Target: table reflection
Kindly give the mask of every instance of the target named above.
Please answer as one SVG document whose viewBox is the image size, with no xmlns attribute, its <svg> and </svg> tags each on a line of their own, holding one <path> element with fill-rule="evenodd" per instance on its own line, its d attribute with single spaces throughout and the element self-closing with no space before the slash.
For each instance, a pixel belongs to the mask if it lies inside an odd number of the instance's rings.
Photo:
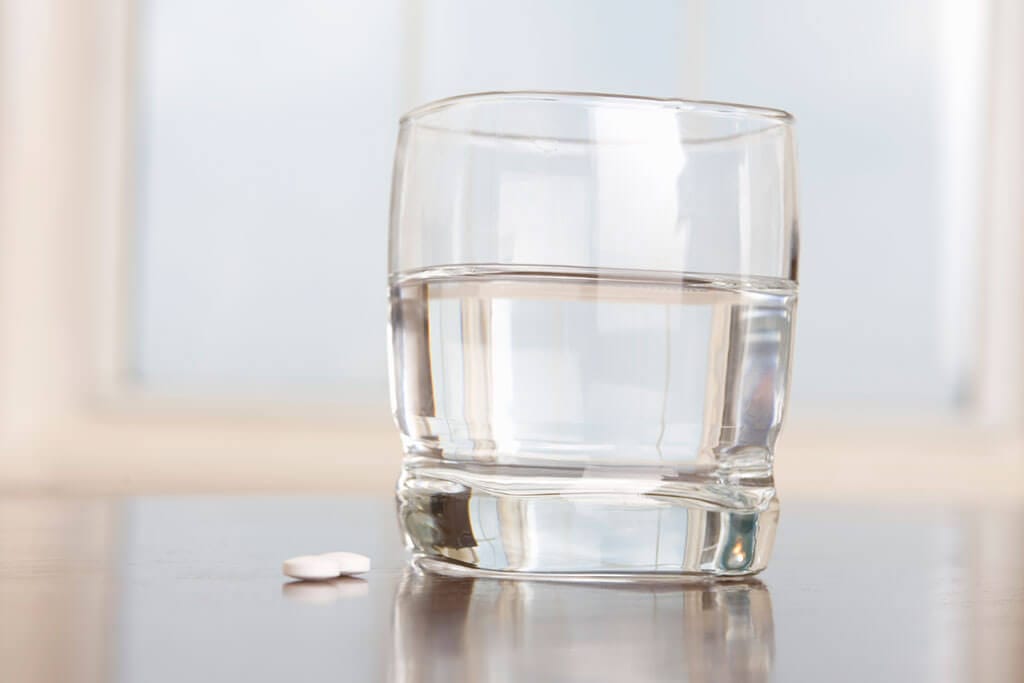
<svg viewBox="0 0 1024 683">
<path fill-rule="evenodd" d="M 771 679 L 774 654 L 774 631 L 770 592 L 759 582 L 707 584 L 685 586 L 584 584 L 441 577 L 407 569 L 396 593 L 393 675 L 396 681 L 596 681 L 609 680 L 766 681 Z"/>
</svg>

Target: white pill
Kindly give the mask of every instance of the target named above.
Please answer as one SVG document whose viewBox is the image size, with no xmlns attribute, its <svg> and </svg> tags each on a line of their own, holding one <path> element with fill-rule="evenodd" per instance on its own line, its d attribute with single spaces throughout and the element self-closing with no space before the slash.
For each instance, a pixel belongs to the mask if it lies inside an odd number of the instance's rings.
<svg viewBox="0 0 1024 683">
<path fill-rule="evenodd" d="M 334 559 L 319 555 L 308 555 L 288 559 L 283 564 L 283 573 L 290 577 L 306 580 L 323 580 L 338 577 L 341 573 L 338 561 Z"/>
<path fill-rule="evenodd" d="M 317 556 L 321 558 L 326 558 L 336 563 L 338 571 L 336 575 L 351 575 L 364 573 L 370 571 L 371 566 L 371 562 L 369 557 L 355 553 L 347 552 L 331 552 Z"/>
</svg>

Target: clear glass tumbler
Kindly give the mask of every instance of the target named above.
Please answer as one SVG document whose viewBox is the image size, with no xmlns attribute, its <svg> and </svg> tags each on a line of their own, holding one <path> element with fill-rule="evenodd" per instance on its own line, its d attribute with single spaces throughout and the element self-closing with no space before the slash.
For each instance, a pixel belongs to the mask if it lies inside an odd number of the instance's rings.
<svg viewBox="0 0 1024 683">
<path fill-rule="evenodd" d="M 406 455 L 398 489 L 401 524 L 420 566 L 434 571 L 631 579 L 687 574 L 747 575 L 766 567 L 779 514 L 771 465 L 788 389 L 797 282 L 797 228 L 793 119 L 783 111 L 727 104 L 574 93 L 516 92 L 466 95 L 425 105 L 402 118 L 394 172 L 389 255 L 392 400 Z"/>
</svg>

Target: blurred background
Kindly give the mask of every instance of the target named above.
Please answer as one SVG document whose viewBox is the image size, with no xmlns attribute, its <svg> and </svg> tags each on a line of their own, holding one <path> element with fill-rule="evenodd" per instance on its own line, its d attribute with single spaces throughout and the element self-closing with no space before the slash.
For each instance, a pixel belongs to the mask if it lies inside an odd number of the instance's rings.
<svg viewBox="0 0 1024 683">
<path fill-rule="evenodd" d="M 816 641 L 847 646 L 868 630 L 892 644 L 921 622 L 932 629 L 936 681 L 966 662 L 986 681 L 1020 653 L 1020 614 L 984 600 L 1018 593 L 1006 554 L 1017 545 L 1019 522 L 1004 506 L 1024 500 L 1024 74 L 1024 4 L 1018 0 L 518 0 L 0 0 L 0 555 L 12 580 L 0 594 L 0 612 L 19 616 L 0 629 L 0 662 L 13 667 L 9 680 L 104 680 L 113 660 L 131 681 L 206 659 L 165 654 L 176 613 L 212 614 L 235 595 L 218 564 L 205 593 L 190 573 L 178 592 L 155 588 L 190 566 L 169 548 L 206 548 L 217 559 L 256 537 L 264 554 L 244 557 L 254 576 L 284 556 L 282 548 L 320 547 L 311 519 L 349 520 L 360 507 L 335 492 L 390 494 L 401 452 L 389 415 L 385 346 L 385 253 L 389 186 L 398 116 L 418 104 L 471 90 L 560 89 L 732 101 L 787 109 L 797 116 L 802 210 L 801 288 L 792 401 L 775 468 L 787 518 L 782 533 L 808 576 L 833 578 L 882 547 L 895 568 L 916 559 L 925 570 L 912 582 L 855 574 L 916 607 L 891 619 L 826 631 L 799 600 L 794 620 L 778 620 L 778 651 L 800 651 Z M 290 504 L 144 494 L 330 491 L 331 498 Z M 337 642 L 376 638 L 387 608 L 373 608 L 357 634 L 325 627 L 316 657 L 344 659 Z M 917 518 L 878 505 L 875 526 L 863 523 L 866 501 L 924 499 Z M 817 498 L 848 512 L 847 522 L 833 526 L 799 501 Z M 230 632 L 235 642 L 284 622 L 252 620 Z M 214 617 L 188 626 L 202 645 L 221 623 Z M 238 605 L 276 604 L 278 596 L 241 594 Z M 379 538 L 374 561 L 400 549 L 391 537 Z M 1007 615 L 1007 627 L 985 629 L 985 610 Z M 819 601 L 800 576 L 791 593 Z M 947 598 L 966 587 L 968 610 Z M 875 528 L 889 529 L 887 541 L 867 536 Z M 966 557 L 963 571 L 943 562 Z"/>
<path fill-rule="evenodd" d="M 400 447 L 389 417 L 385 331 L 386 226 L 392 155 L 400 113 L 433 99 L 477 90 L 554 89 L 730 101 L 783 108 L 798 117 L 802 216 L 801 294 L 791 410 L 779 456 L 779 478 L 805 490 L 893 491 L 930 476 L 936 491 L 1016 491 L 1024 401 L 1024 304 L 1021 300 L 1024 154 L 1024 12 L 1016 0 L 860 0 L 856 2 L 710 0 L 469 2 L 457 0 L 251 0 L 0 0 L 0 482 L 74 490 L 289 489 L 353 487 L 386 492 L 396 472 Z M 1003 473 L 982 482 L 973 470 Z"/>
</svg>

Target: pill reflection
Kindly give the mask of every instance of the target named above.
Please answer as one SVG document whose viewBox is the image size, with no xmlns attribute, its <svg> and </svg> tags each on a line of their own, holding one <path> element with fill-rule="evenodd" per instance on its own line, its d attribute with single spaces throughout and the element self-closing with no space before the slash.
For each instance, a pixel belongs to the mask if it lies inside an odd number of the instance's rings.
<svg viewBox="0 0 1024 683">
<path fill-rule="evenodd" d="M 281 589 L 282 595 L 290 600 L 303 603 L 320 605 L 332 603 L 340 599 L 354 598 L 366 596 L 369 590 L 366 580 L 350 577 L 340 577 L 335 579 L 320 581 L 295 581 L 284 583 Z"/>
</svg>

